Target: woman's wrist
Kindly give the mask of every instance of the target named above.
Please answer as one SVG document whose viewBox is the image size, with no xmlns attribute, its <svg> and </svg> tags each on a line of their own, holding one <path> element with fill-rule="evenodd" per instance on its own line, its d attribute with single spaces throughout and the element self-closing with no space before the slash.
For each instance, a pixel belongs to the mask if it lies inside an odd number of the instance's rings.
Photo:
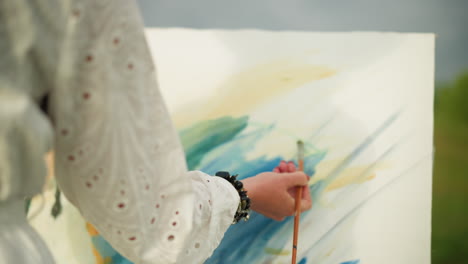
<svg viewBox="0 0 468 264">
<path fill-rule="evenodd" d="M 243 182 L 243 188 L 248 192 L 248 196 L 250 199 L 250 210 L 255 211 L 256 211 L 256 203 L 255 186 L 256 185 L 252 184 L 252 178 L 246 178 L 241 180 L 242 184 Z"/>
<path fill-rule="evenodd" d="M 215 175 L 224 179 L 228 181 L 235 188 L 239 195 L 240 201 L 235 215 L 233 220 L 233 224 L 235 224 L 244 218 L 244 222 L 248 220 L 250 215 L 250 209 L 251 201 L 249 197 L 248 195 L 247 197 L 247 192 L 244 188 L 243 182 L 240 181 L 236 179 L 237 175 L 232 175 L 232 176 L 227 172 L 223 171 L 219 171 Z"/>
</svg>

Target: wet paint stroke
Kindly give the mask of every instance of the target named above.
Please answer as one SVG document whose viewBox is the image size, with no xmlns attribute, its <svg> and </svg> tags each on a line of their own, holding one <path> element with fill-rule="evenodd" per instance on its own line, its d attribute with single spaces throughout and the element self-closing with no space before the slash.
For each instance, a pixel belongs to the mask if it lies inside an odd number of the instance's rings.
<svg viewBox="0 0 468 264">
<path fill-rule="evenodd" d="M 267 260 L 269 255 L 273 255 L 280 256 L 289 255 L 290 251 L 282 250 L 290 238 L 292 227 L 292 217 L 281 222 L 277 222 L 262 215 L 253 212 L 250 221 L 233 226 L 229 229 L 220 245 L 206 263 L 261 263 Z M 197 169 L 213 173 L 212 169 L 215 169 L 221 166 L 232 172 L 242 171 L 241 178 L 255 175 L 258 172 L 252 169 L 256 167 L 262 167 L 262 171 L 271 171 L 283 157 L 279 155 L 278 157 L 271 159 L 259 158 L 261 159 L 248 160 L 241 155 L 249 152 L 255 144 L 255 140 L 269 132 L 275 127 L 273 125 L 262 129 L 258 129 L 225 143 L 222 151 L 227 157 L 220 157 L 215 166 L 211 166 L 214 161 L 208 161 L 203 164 Z M 354 159 L 365 149 L 370 146 L 373 140 L 396 120 L 397 114 L 391 116 L 377 129 L 372 133 L 347 156 L 343 160 L 326 178 L 321 180 L 310 186 L 311 193 L 313 197 L 314 201 L 319 201 L 324 191 L 334 182 L 339 175 L 346 175 L 351 167 L 350 163 Z M 326 155 L 326 150 L 306 155 L 305 162 L 306 165 L 305 172 L 313 178 L 316 167 L 323 159 Z M 351 181 L 345 184 L 342 181 L 341 186 L 358 183 Z M 245 170 L 244 165 L 251 170 Z M 308 145 L 313 143 L 308 142 Z"/>
<path fill-rule="evenodd" d="M 180 135 L 185 151 L 189 168 L 197 168 L 204 156 L 212 150 L 222 144 L 231 140 L 241 131 L 246 128 L 248 116 L 238 118 L 224 117 L 219 119 L 215 122 L 209 121 L 203 121 L 198 123 L 190 128 L 181 131 Z"/>
</svg>

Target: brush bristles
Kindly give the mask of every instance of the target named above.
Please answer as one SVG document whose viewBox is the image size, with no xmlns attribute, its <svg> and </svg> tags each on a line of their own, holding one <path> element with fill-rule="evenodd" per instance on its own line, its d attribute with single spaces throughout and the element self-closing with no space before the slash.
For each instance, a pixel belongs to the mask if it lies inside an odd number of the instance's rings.
<svg viewBox="0 0 468 264">
<path fill-rule="evenodd" d="M 304 145 L 303 141 L 299 140 L 298 142 L 297 140 L 298 154 L 298 160 L 303 160 L 304 158 Z"/>
</svg>

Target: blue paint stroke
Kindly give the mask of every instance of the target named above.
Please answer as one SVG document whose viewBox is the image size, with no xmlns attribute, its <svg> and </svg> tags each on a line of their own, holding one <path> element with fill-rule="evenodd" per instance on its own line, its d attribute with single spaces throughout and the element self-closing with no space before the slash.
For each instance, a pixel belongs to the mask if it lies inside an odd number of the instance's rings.
<svg viewBox="0 0 468 264">
<path fill-rule="evenodd" d="M 329 175 L 325 178 L 327 182 L 331 182 L 337 178 L 344 169 L 349 166 L 350 163 L 355 159 L 374 142 L 376 138 L 392 124 L 399 116 L 399 111 L 389 117 L 383 124 L 372 133 L 347 156 Z"/>
<path fill-rule="evenodd" d="M 300 260 L 301 261 L 297 263 L 299 264 L 306 264 L 307 262 L 307 258 L 304 258 Z"/>
<path fill-rule="evenodd" d="M 265 256 L 264 248 L 283 248 L 287 242 L 293 224 L 290 217 L 284 221 L 278 222 L 257 213 L 253 212 L 249 221 L 240 223 L 229 228 L 224 237 L 221 243 L 214 253 L 205 263 L 209 264 L 220 263 L 255 263 Z M 250 177 L 266 171 L 272 171 L 284 158 L 279 155 L 270 159 L 265 156 L 250 160 L 246 156 L 249 151 L 253 150 L 260 139 L 272 132 L 275 126 L 271 125 L 266 127 L 257 128 L 252 131 L 237 136 L 230 141 L 223 144 L 205 156 L 199 167 L 194 169 L 198 169 L 207 173 L 212 174 L 221 169 L 240 174 L 239 179 Z M 305 163 L 308 166 L 304 169 L 308 175 L 313 175 L 317 164 L 325 157 L 326 153 L 323 151 L 305 156 Z"/>
<path fill-rule="evenodd" d="M 306 250 L 306 252 L 310 252 L 319 242 L 332 232 L 342 223 L 355 212 L 361 208 L 369 201 L 382 191 L 394 184 L 404 176 L 409 174 L 410 171 L 418 166 L 428 158 L 433 156 L 431 152 L 429 156 L 425 156 L 407 168 L 399 175 L 394 178 L 384 185 L 380 187 L 365 199 L 359 203 L 346 214 L 338 221 L 337 221 L 333 227 L 328 230 L 325 234 Z"/>
<path fill-rule="evenodd" d="M 182 141 L 186 149 L 188 165 L 190 170 L 198 169 L 213 175 L 217 170 L 225 170 L 240 174 L 239 179 L 250 177 L 265 171 L 272 171 L 284 157 L 279 155 L 272 158 L 263 156 L 250 160 L 245 155 L 254 149 L 259 140 L 274 131 L 274 125 L 265 126 L 243 133 L 247 126 L 248 118 L 244 117 L 238 119 L 230 118 L 224 118 L 208 121 L 194 126 L 181 132 Z M 275 221 L 253 212 L 249 222 L 243 222 L 229 228 L 221 243 L 212 256 L 205 263 L 209 264 L 222 263 L 255 263 L 268 256 L 264 250 L 266 247 L 280 249 L 284 248 L 292 228 L 292 217 L 280 222 Z M 327 186 L 361 153 L 389 126 L 396 120 L 398 113 L 387 120 L 372 134 L 368 137 L 324 180 L 319 181 L 310 188 L 313 197 L 316 201 Z M 317 165 L 326 155 L 326 151 L 318 151 L 305 157 L 306 173 L 313 176 Z M 223 126 L 227 121 L 232 122 L 232 126 Z M 341 221 L 338 221 L 331 230 L 335 228 Z M 313 144 L 306 141 L 306 146 Z M 104 250 L 102 245 L 97 250 Z M 113 264 L 122 264 L 117 261 Z M 306 263 L 304 258 L 301 263 Z M 195 132 L 191 133 L 192 128 Z M 310 249 L 319 241 L 314 244 Z"/>
<path fill-rule="evenodd" d="M 352 260 L 354 261 L 349 261 L 343 262 L 340 264 L 359 264 L 360 262 L 360 260 Z"/>
<path fill-rule="evenodd" d="M 205 262 L 206 264 L 225 263 L 252 263 L 259 262 L 265 255 L 264 250 L 266 247 L 273 248 L 284 248 L 289 236 L 285 232 L 289 233 L 292 228 L 292 217 L 281 222 L 277 222 L 258 214 L 253 213 L 249 222 L 231 227 L 227 232 L 221 244 L 215 251 L 212 257 Z M 270 131 L 272 127 L 264 129 L 256 130 L 250 134 L 228 143 L 219 155 L 227 155 L 217 159 L 215 168 L 219 168 L 223 166 L 228 166 L 230 171 L 242 170 L 247 162 L 243 156 L 249 150 L 254 147 L 256 141 Z M 342 173 L 345 168 L 367 148 L 368 148 L 375 139 L 397 119 L 398 113 L 391 116 L 348 155 L 343 162 L 334 169 L 327 178 L 318 182 L 310 187 L 311 192 L 314 200 L 318 200 L 319 197 L 332 181 Z M 306 157 L 309 159 L 304 163 L 312 167 L 312 171 L 307 172 L 313 174 L 313 169 L 324 157 L 326 153 L 320 153 Z M 267 167 L 263 169 L 269 170 L 273 169 L 281 158 L 279 157 L 276 161 L 270 160 L 270 168 Z M 228 164 L 222 164 L 225 160 L 231 158 Z M 257 159 L 256 162 L 267 162 L 263 159 Z M 250 166 L 256 167 L 260 165 L 254 163 Z M 201 169 L 208 172 L 210 167 Z M 233 165 L 233 160 L 240 162 Z"/>
<path fill-rule="evenodd" d="M 314 184 L 311 188 L 312 199 L 317 202 L 322 195 L 324 191 L 350 164 L 353 161 L 372 144 L 379 135 L 387 129 L 390 125 L 396 121 L 400 113 L 401 112 L 396 112 L 388 118 L 372 133 L 361 142 L 337 167 L 330 172 L 328 176 Z"/>
<path fill-rule="evenodd" d="M 395 143 L 387 149 L 372 163 L 357 177 L 355 178 L 359 181 L 364 179 L 367 177 L 377 168 L 378 164 L 384 160 L 392 153 L 396 150 L 399 145 L 398 143 Z M 346 199 L 354 194 L 358 188 L 356 185 L 352 190 L 354 192 L 348 193 L 342 193 L 336 196 L 334 200 L 339 201 L 343 199 Z"/>
<path fill-rule="evenodd" d="M 306 139 L 307 141 L 314 142 L 315 139 L 321 134 L 323 130 L 335 120 L 336 116 L 334 113 L 329 119 L 319 126 L 319 127 L 310 137 Z"/>
<path fill-rule="evenodd" d="M 285 158 L 279 155 L 271 158 L 263 156 L 250 160 L 246 157 L 247 153 L 255 148 L 260 139 L 274 131 L 274 125 L 265 125 L 254 129 L 247 133 L 242 133 L 247 126 L 248 117 L 234 118 L 227 117 L 218 119 L 205 121 L 183 130 L 180 134 L 185 151 L 188 164 L 190 170 L 200 170 L 212 175 L 220 170 L 224 170 L 240 174 L 239 179 L 250 177 L 266 171 L 271 171 Z M 226 234 L 221 244 L 210 259 L 205 263 L 254 263 L 256 259 L 265 255 L 263 250 L 267 245 L 272 248 L 283 248 L 292 228 L 292 218 L 286 221 L 278 222 L 253 212 L 248 223 L 243 222 L 231 227 Z M 112 264 L 127 264 L 131 263 L 116 252 L 101 236 L 97 236 L 92 242 L 103 257 L 112 256 Z M 315 167 L 326 155 L 326 151 L 318 151 L 305 156 L 305 172 L 312 177 L 315 172 Z M 310 142 L 305 146 L 311 146 Z M 276 236 L 280 238 L 271 239 Z"/>
</svg>

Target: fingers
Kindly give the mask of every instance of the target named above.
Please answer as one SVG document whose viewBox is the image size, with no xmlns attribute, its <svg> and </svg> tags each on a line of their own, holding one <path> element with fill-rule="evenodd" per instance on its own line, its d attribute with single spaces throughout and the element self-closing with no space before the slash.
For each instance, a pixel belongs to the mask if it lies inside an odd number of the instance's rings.
<svg viewBox="0 0 468 264">
<path fill-rule="evenodd" d="M 303 212 L 311 209 L 312 207 L 312 201 L 310 200 L 302 200 L 301 205 L 301 212 Z"/>
<path fill-rule="evenodd" d="M 307 211 L 308 210 L 312 208 L 312 201 L 310 191 L 308 187 L 309 186 L 304 186 L 303 189 L 302 193 L 301 208 L 301 212 Z"/>
<path fill-rule="evenodd" d="M 287 172 L 288 168 L 288 167 L 287 163 L 283 160 L 284 161 L 281 161 L 278 167 L 281 173 Z"/>
<path fill-rule="evenodd" d="M 290 161 L 287 163 L 288 172 L 295 172 L 296 170 L 296 164 L 295 166 L 294 162 Z"/>
<path fill-rule="evenodd" d="M 311 197 L 309 186 L 307 185 L 308 186 L 303 186 L 302 195 L 302 199 L 310 199 Z"/>
<path fill-rule="evenodd" d="M 283 160 L 283 162 L 282 160 L 278 166 L 274 168 L 273 172 L 281 173 L 290 172 L 295 172 L 297 169 L 295 163 L 291 161 L 287 162 Z"/>
<path fill-rule="evenodd" d="M 308 177 L 304 172 L 300 171 L 296 171 L 296 172 L 283 173 L 281 176 L 285 182 L 286 186 L 287 187 L 304 186 L 308 184 Z"/>
<path fill-rule="evenodd" d="M 281 200 L 281 204 L 275 207 L 276 211 L 273 215 L 267 216 L 277 221 L 282 221 L 287 217 L 291 216 L 295 214 L 295 201 L 292 197 L 289 196 L 278 199 Z"/>
</svg>

